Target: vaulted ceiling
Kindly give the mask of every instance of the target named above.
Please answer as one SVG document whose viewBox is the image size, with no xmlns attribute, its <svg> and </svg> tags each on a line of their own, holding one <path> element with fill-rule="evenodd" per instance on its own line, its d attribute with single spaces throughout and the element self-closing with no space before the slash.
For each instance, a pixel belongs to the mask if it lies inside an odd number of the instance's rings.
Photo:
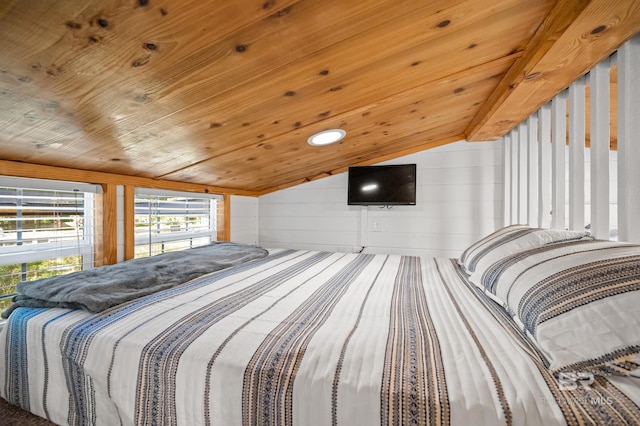
<svg viewBox="0 0 640 426">
<path fill-rule="evenodd" d="M 536 0 L 244 0 L 3 0 L 0 4 L 0 159 L 4 160 L 210 185 L 257 195 L 346 170 L 349 165 L 369 164 L 458 140 L 495 140 L 640 30 L 640 1 L 619 0 L 566 1 Z M 343 128 L 348 136 L 337 145 L 309 147 L 307 137 L 327 128 Z"/>
</svg>

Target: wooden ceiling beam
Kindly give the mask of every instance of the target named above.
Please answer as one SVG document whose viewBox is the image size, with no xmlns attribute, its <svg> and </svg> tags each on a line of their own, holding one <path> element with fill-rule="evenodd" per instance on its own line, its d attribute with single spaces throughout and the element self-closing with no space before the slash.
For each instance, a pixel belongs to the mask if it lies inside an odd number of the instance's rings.
<svg viewBox="0 0 640 426">
<path fill-rule="evenodd" d="M 52 166 L 4 160 L 0 160 L 0 168 L 2 175 L 20 177 L 78 182 L 85 182 L 99 184 L 130 185 L 140 187 L 200 193 L 221 194 L 248 196 L 258 196 L 257 192 L 189 182 L 172 181 L 108 173 Z"/>
<path fill-rule="evenodd" d="M 467 141 L 479 141 L 494 140 L 503 135 L 611 53 L 625 41 L 640 31 L 640 0 L 559 0 L 532 38 L 523 56 L 516 61 L 467 127 L 465 133 Z"/>
</svg>

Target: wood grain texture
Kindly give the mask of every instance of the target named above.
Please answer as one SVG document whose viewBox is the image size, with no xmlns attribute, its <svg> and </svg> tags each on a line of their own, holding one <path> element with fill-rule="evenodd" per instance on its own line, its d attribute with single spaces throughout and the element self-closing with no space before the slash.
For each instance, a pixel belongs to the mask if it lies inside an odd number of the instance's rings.
<svg viewBox="0 0 640 426">
<path fill-rule="evenodd" d="M 95 246 L 99 253 L 94 262 L 96 266 L 108 265 L 117 263 L 117 219 L 115 213 L 117 210 L 117 185 L 111 184 L 102 184 L 103 192 L 100 197 L 99 203 L 100 214 L 97 219 L 101 221 L 101 229 L 98 233 L 101 239 Z"/>
<path fill-rule="evenodd" d="M 465 131 L 468 140 L 473 141 L 491 140 L 505 133 L 554 96 L 610 54 L 625 41 L 640 31 L 640 1 L 632 0 L 619 1 L 615 0 L 603 0 L 577 1 L 567 0 L 558 2 L 535 36 L 525 55 L 514 64 Z"/>
<path fill-rule="evenodd" d="M 61 180 L 65 181 L 84 182 L 103 184 L 130 185 L 149 188 L 204 193 L 220 194 L 226 192 L 226 188 L 204 184 L 171 181 L 118 174 L 98 172 L 93 171 L 26 163 L 13 161 L 0 160 L 0 173 L 11 176 Z M 236 190 L 232 192 L 237 195 L 255 196 L 259 193 L 252 191 Z"/>
<path fill-rule="evenodd" d="M 222 202 L 217 202 L 217 241 L 230 241 L 231 233 L 231 207 L 230 194 L 223 194 L 223 198 Z"/>
<path fill-rule="evenodd" d="M 15 173 L 18 164 L 53 166 L 52 171 L 75 170 L 78 178 L 85 172 L 131 177 L 130 185 L 148 182 L 181 190 L 216 188 L 218 192 L 241 195 L 261 194 L 330 174 L 354 164 L 367 164 L 450 142 L 467 133 L 472 139 L 499 137 L 518 116 L 525 116 L 551 97 L 556 89 L 578 77 L 582 63 L 604 57 L 640 27 L 636 1 L 600 0 L 408 0 L 400 2 L 388 0 L 230 0 L 211 2 L 167 0 L 140 2 L 136 0 L 35 0 L 1 2 L 0 12 L 0 159 L 12 162 L 0 164 L 2 175 Z M 313 149 L 305 143 L 309 135 L 332 126 L 347 130 L 347 138 L 338 145 Z"/>
</svg>

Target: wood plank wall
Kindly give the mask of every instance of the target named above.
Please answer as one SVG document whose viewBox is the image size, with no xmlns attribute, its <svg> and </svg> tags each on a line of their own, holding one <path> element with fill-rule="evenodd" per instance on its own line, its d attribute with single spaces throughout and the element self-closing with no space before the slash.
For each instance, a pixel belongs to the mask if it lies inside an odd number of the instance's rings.
<svg viewBox="0 0 640 426">
<path fill-rule="evenodd" d="M 218 226 L 218 240 L 227 242 L 230 238 L 230 197 L 232 193 L 228 188 L 222 188 L 215 186 L 179 182 L 105 173 L 0 160 L 0 175 L 55 180 L 92 183 L 102 185 L 103 193 L 96 197 L 96 245 L 95 262 L 96 266 L 111 264 L 134 257 L 134 211 L 135 187 L 141 187 L 208 194 L 223 194 L 224 200 L 219 203 L 217 222 Z M 118 187 L 123 187 L 124 202 L 123 213 L 118 214 Z M 123 214 L 124 239 L 123 248 L 119 248 L 118 227 L 123 225 L 118 223 Z M 237 190 L 234 194 L 246 196 L 256 196 L 254 192 Z M 124 252 L 119 256 L 119 250 Z"/>
<path fill-rule="evenodd" d="M 640 166 L 640 147 L 637 136 L 640 130 L 640 34 L 628 41 L 613 55 L 594 67 L 587 75 L 579 79 L 526 120 L 501 138 L 505 146 L 505 197 L 504 210 L 505 224 L 525 223 L 533 226 L 580 230 L 589 225 L 593 236 L 600 239 L 617 238 L 621 241 L 640 242 Z M 523 154 L 521 140 L 523 131 L 531 135 L 529 150 Z M 532 213 L 525 217 L 520 213 L 522 204 Z M 539 171 L 536 177 L 529 172 L 535 168 Z M 617 129 L 617 141 L 610 137 Z M 585 129 L 589 130 L 589 141 L 585 137 Z M 610 95 L 617 95 L 617 105 L 610 100 L 616 97 Z M 612 72 L 617 67 L 617 80 Z"/>
</svg>

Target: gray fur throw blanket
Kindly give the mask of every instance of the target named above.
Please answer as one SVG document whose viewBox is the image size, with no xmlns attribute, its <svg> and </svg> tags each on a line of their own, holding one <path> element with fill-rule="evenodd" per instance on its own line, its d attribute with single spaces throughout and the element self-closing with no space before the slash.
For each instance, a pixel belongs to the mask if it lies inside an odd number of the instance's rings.
<svg viewBox="0 0 640 426">
<path fill-rule="evenodd" d="M 146 258 L 136 259 L 96 268 L 18 284 L 12 305 L 2 313 L 2 318 L 7 318 L 17 307 L 65 308 L 86 310 L 92 312 L 100 312 L 116 305 L 144 296 L 179 285 L 202 275 L 228 268 L 252 260 L 268 256 L 268 251 L 260 247 L 226 242 L 216 242 L 209 245 L 180 251 L 166 253 Z"/>
</svg>

